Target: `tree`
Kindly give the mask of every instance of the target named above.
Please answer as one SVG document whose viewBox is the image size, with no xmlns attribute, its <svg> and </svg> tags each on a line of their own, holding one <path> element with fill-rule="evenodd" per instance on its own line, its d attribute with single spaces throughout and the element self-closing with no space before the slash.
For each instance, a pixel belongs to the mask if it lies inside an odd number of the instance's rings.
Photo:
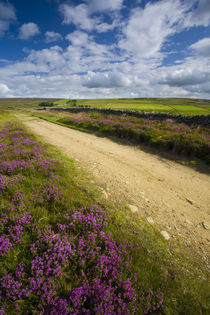
<svg viewBox="0 0 210 315">
<path fill-rule="evenodd" d="M 39 105 L 41 107 L 50 107 L 54 106 L 54 103 L 53 102 L 43 101 L 44 102 L 40 102 Z"/>
</svg>

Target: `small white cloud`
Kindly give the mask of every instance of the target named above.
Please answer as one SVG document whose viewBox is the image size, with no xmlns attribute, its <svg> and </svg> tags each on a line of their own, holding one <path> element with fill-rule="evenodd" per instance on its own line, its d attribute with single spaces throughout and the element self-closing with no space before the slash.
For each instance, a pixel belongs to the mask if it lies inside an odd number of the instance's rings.
<svg viewBox="0 0 210 315">
<path fill-rule="evenodd" d="M 190 48 L 194 50 L 196 54 L 200 55 L 201 56 L 210 57 L 210 37 L 206 37 L 208 38 L 204 38 L 195 43 L 190 46 Z"/>
<path fill-rule="evenodd" d="M 63 15 L 63 23 L 66 24 L 73 24 L 80 28 L 85 30 L 90 31 L 93 29 L 94 25 L 94 21 L 89 16 L 88 8 L 85 4 L 81 4 L 77 6 L 71 6 L 67 4 L 63 4 L 59 6 L 60 13 Z"/>
<path fill-rule="evenodd" d="M 106 11 L 111 10 L 111 11 L 115 10 L 119 10 L 121 9 L 123 4 L 123 0 L 86 0 L 87 4 L 88 2 L 88 6 L 90 10 L 90 11 L 94 12 L 101 11 Z"/>
<path fill-rule="evenodd" d="M 53 31 L 49 31 L 45 33 L 45 40 L 48 44 L 49 43 L 57 41 L 64 39 L 63 38 L 61 34 Z"/>
<path fill-rule="evenodd" d="M 39 34 L 40 33 L 39 28 L 37 25 L 37 24 L 30 22 L 31 23 L 26 23 L 24 24 L 20 27 L 19 36 L 20 39 L 26 40 L 34 36 Z"/>
<path fill-rule="evenodd" d="M 0 36 L 3 36 L 6 30 L 7 31 L 9 28 L 10 24 L 14 23 L 16 20 L 16 16 L 14 7 L 11 4 L 7 3 L 0 2 Z"/>
<path fill-rule="evenodd" d="M 71 33 L 66 36 L 66 39 L 70 41 L 73 46 L 85 46 L 88 42 L 88 34 L 84 32 L 80 31 L 75 31 Z"/>
<path fill-rule="evenodd" d="M 0 97 L 7 97 L 11 95 L 10 93 L 11 93 L 10 89 L 8 88 L 6 84 L 2 83 L 0 83 Z"/>
<path fill-rule="evenodd" d="M 115 20 L 112 24 L 104 23 L 98 23 L 95 27 L 95 28 L 98 33 L 102 33 L 112 30 L 117 26 L 118 26 L 118 22 Z"/>
</svg>

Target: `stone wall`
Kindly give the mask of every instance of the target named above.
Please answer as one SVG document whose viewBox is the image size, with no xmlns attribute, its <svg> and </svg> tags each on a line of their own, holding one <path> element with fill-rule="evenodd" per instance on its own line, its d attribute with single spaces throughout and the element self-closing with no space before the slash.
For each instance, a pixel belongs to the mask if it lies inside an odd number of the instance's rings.
<svg viewBox="0 0 210 315">
<path fill-rule="evenodd" d="M 160 120 L 162 121 L 167 119 L 171 119 L 176 122 L 179 123 L 183 123 L 190 126 L 196 126 L 194 127 L 200 126 L 210 128 L 210 115 L 174 115 L 166 113 L 151 112 L 133 111 L 128 110 L 108 109 L 97 108 L 87 107 L 74 107 L 70 108 L 57 108 L 47 109 L 50 110 L 63 111 L 75 113 L 84 112 L 94 112 L 94 111 L 105 114 L 118 115 L 124 115 L 131 116 L 148 119 L 156 120 Z"/>
</svg>

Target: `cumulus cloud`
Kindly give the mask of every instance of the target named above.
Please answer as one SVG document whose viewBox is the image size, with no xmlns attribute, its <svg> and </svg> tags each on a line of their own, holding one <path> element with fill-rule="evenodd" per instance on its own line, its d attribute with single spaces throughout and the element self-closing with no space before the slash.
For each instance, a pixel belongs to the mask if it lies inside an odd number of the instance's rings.
<svg viewBox="0 0 210 315">
<path fill-rule="evenodd" d="M 140 8 L 133 10 L 127 24 L 123 30 L 123 38 L 119 42 L 119 47 L 127 51 L 131 54 L 142 58 L 146 58 L 157 57 L 161 49 L 163 44 L 166 40 L 168 36 L 175 33 L 175 27 L 181 20 L 183 16 L 183 8 L 178 0 L 169 0 L 165 1 L 156 2 L 155 3 L 149 2 L 144 9 Z"/>
<path fill-rule="evenodd" d="M 77 46 L 85 46 L 88 42 L 88 34 L 84 32 L 80 31 L 76 30 L 78 31 L 75 31 L 71 33 L 66 36 L 66 39 L 70 41 L 72 45 Z"/>
<path fill-rule="evenodd" d="M 64 38 L 69 42 L 67 48 L 62 48 L 56 45 L 45 49 L 26 51 L 27 55 L 22 61 L 6 63 L 0 69 L 0 77 L 4 78 L 2 91 L 17 96 L 32 96 L 37 97 L 41 95 L 59 97 L 73 98 L 130 97 L 197 97 L 210 98 L 210 87 L 209 37 L 204 38 L 192 44 L 186 51 L 190 55 L 170 66 L 164 66 L 164 56 L 163 50 L 166 44 L 170 44 L 170 36 L 187 29 L 192 22 L 194 11 L 201 12 L 201 1 L 193 0 L 184 1 L 180 0 L 169 0 L 149 1 L 145 7 L 138 7 L 134 10 L 130 11 L 130 15 L 120 23 L 120 15 L 119 11 L 123 6 L 123 1 L 103 1 L 89 0 L 77 5 L 66 3 L 59 6 L 63 19 L 63 24 L 73 24 L 76 29 Z M 93 32 L 105 32 L 116 27 L 121 27 L 116 33 L 118 40 L 113 44 L 102 44 L 97 41 L 98 35 Z M 60 34 L 55 32 L 45 32 L 45 39 L 51 42 L 61 39 Z M 103 18 L 109 15 L 109 19 Z"/>
<path fill-rule="evenodd" d="M 16 21 L 16 17 L 15 10 L 13 6 L 7 2 L 8 3 L 4 3 L 0 1 L 0 36 L 3 36 L 6 30 L 7 31 L 9 28 L 10 24 L 14 23 Z"/>
<path fill-rule="evenodd" d="M 31 22 L 29 23 L 25 23 L 20 27 L 19 36 L 20 39 L 26 40 L 34 36 L 39 34 L 40 33 L 39 28 L 37 25 L 37 24 Z"/>
<path fill-rule="evenodd" d="M 210 37 L 206 37 L 208 38 L 204 38 L 195 43 L 190 46 L 191 49 L 197 54 L 201 56 L 208 57 L 210 57 Z"/>
<path fill-rule="evenodd" d="M 64 39 L 63 38 L 61 34 L 53 31 L 49 31 L 45 33 L 45 40 L 48 44 L 49 43 L 57 41 Z"/>
<path fill-rule="evenodd" d="M 0 97 L 10 97 L 11 96 L 11 92 L 7 85 L 3 83 L 0 83 Z"/>
<path fill-rule="evenodd" d="M 88 4 L 90 11 L 94 12 L 101 11 L 107 11 L 112 10 L 110 11 L 119 10 L 121 9 L 123 4 L 123 0 L 86 0 L 86 1 Z"/>
<path fill-rule="evenodd" d="M 59 6 L 59 9 L 61 13 L 63 16 L 63 23 L 66 24 L 73 24 L 78 27 L 82 29 L 90 31 L 93 29 L 94 25 L 94 20 L 89 17 L 88 7 L 84 4 L 81 4 L 77 6 L 71 6 L 67 4 L 63 4 Z"/>
<path fill-rule="evenodd" d="M 89 71 L 87 75 L 84 79 L 83 82 L 83 86 L 85 86 L 89 88 L 100 88 L 98 87 L 106 88 L 125 87 L 129 86 L 131 83 L 130 79 L 127 78 L 123 73 L 117 72 L 101 73 L 97 73 L 91 72 Z"/>
<path fill-rule="evenodd" d="M 61 4 L 58 9 L 63 17 L 63 24 L 74 24 L 78 28 L 82 30 L 91 31 L 95 30 L 100 33 L 108 31 L 114 29 L 118 25 L 118 21 L 116 18 L 113 22 L 109 24 L 104 22 L 102 16 L 92 16 L 93 13 L 109 10 L 114 10 L 114 8 L 118 8 L 120 3 L 122 4 L 122 1 L 100 1 L 96 1 L 92 0 L 86 4 L 81 4 L 74 6 L 67 4 Z"/>
<path fill-rule="evenodd" d="M 201 25 L 206 26 L 210 25 L 210 1 L 208 0 L 190 0 L 189 2 L 191 5 L 191 11 L 187 13 L 184 20 L 184 24 L 186 27 L 199 26 Z"/>
</svg>

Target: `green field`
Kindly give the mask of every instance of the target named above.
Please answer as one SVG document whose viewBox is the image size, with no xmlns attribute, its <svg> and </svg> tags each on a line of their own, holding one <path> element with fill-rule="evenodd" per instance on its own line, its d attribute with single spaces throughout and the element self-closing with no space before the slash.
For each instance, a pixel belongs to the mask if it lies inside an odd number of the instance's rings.
<svg viewBox="0 0 210 315">
<path fill-rule="evenodd" d="M 153 111 L 158 112 L 164 112 L 173 114 L 200 115 L 206 115 L 210 114 L 210 100 L 193 99 L 181 98 L 130 98 L 128 99 L 77 99 L 77 106 L 87 106 L 99 108 L 108 108 L 128 110 L 142 111 L 149 112 Z M 0 109 L 28 109 L 37 108 L 40 102 L 45 101 L 54 102 L 55 106 L 65 104 L 67 103 L 68 99 L 38 98 L 0 98 Z"/>
<path fill-rule="evenodd" d="M 149 112 L 153 111 L 158 112 L 164 112 L 174 114 L 202 115 L 206 115 L 210 114 L 210 100 L 175 98 L 134 98 L 132 99 L 88 99 L 84 100 L 78 99 L 77 102 L 77 106 L 87 106 L 99 108 L 108 108 L 128 110 L 132 110 Z M 55 104 L 60 105 L 65 104 L 69 100 L 67 99 L 56 101 Z"/>
</svg>

